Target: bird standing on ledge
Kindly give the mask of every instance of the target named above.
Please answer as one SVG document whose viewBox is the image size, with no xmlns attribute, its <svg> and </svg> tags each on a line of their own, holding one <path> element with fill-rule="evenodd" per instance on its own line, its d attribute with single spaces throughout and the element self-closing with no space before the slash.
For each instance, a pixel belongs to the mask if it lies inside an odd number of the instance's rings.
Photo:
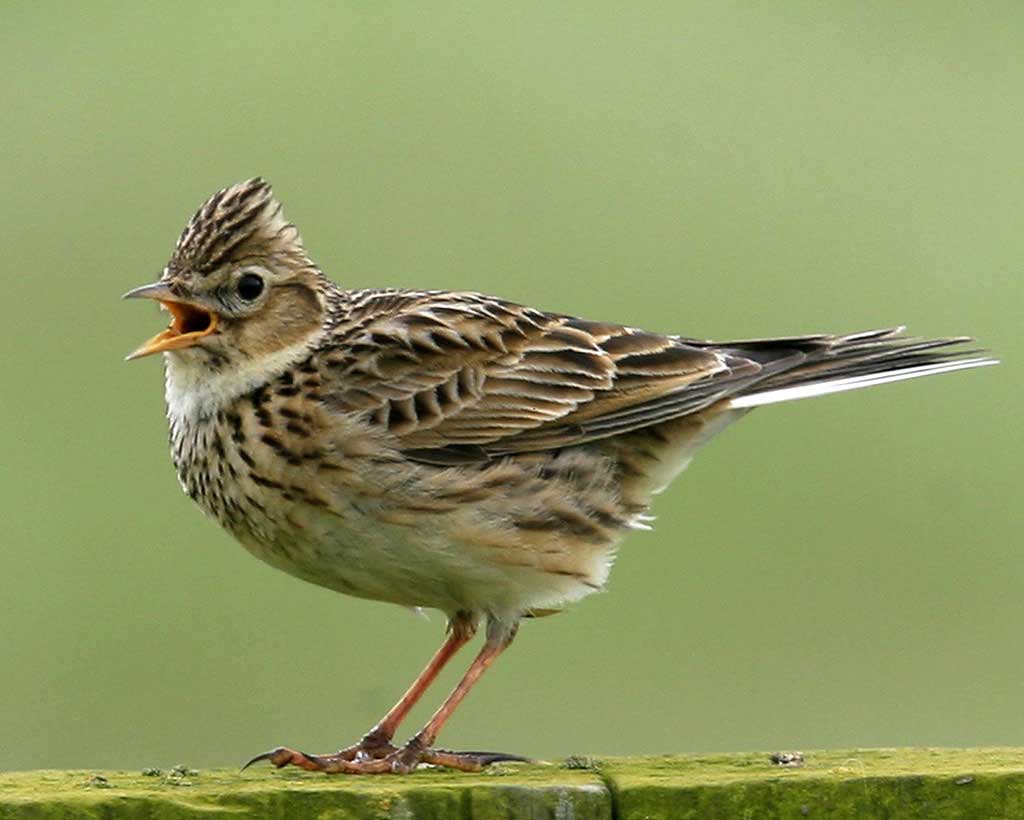
<svg viewBox="0 0 1024 820">
<path fill-rule="evenodd" d="M 340 289 L 319 271 L 264 180 L 254 179 L 214 193 L 189 221 L 159 282 L 132 290 L 125 297 L 155 299 L 171 314 L 171 324 L 128 357 L 165 353 L 165 391 L 173 459 L 184 491 L 258 558 L 306 581 L 354 596 L 440 610 L 449 617 L 446 641 L 400 700 L 360 742 L 333 754 L 312 755 L 280 747 L 252 759 L 334 773 L 409 772 L 422 762 L 473 771 L 513 755 L 433 749 L 441 727 L 486 669 L 511 642 L 523 617 L 547 614 L 604 587 L 619 541 L 630 529 L 645 529 L 650 501 L 684 468 L 699 445 L 757 405 L 995 363 L 956 346 L 966 338 L 923 340 L 902 336 L 902 329 L 731 342 L 709 342 L 553 314 L 475 293 Z M 487 640 L 466 673 L 427 724 L 402 747 L 392 744 L 398 725 L 451 658 L 484 622 Z"/>
</svg>

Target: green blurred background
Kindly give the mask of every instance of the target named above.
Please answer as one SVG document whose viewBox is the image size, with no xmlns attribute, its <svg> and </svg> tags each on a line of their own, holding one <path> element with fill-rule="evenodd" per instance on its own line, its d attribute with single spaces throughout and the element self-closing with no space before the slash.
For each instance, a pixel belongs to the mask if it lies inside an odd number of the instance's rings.
<svg viewBox="0 0 1024 820">
<path fill-rule="evenodd" d="M 0 30 L 2 318 L 0 618 L 0 768 L 234 764 L 278 742 L 324 752 L 357 738 L 400 693 L 440 640 L 443 621 L 309 587 L 253 560 L 180 494 L 167 452 L 159 362 L 122 363 L 122 356 L 164 324 L 154 306 L 118 302 L 119 294 L 158 275 L 186 218 L 213 189 L 258 174 L 268 177 L 325 272 L 344 285 L 479 289 L 554 310 L 702 337 L 855 330 L 906 322 L 916 334 L 973 333 L 1005 360 L 1001 367 L 763 410 L 722 436 L 657 503 L 658 530 L 626 539 L 609 589 L 559 617 L 525 624 L 517 644 L 471 696 L 442 736 L 446 746 L 502 749 L 539 756 L 876 745 L 1024 744 L 1021 706 L 1024 567 L 1020 502 L 1024 181 L 1024 12 L 1019 3 L 322 3 L 46 4 L 5 2 Z M 412 718 L 411 733 L 460 670 L 453 669 Z"/>
</svg>

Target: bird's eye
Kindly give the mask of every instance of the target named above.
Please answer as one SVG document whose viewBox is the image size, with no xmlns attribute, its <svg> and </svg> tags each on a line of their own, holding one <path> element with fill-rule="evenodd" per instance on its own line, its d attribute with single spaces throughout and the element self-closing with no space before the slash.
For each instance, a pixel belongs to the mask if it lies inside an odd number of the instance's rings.
<svg viewBox="0 0 1024 820">
<path fill-rule="evenodd" d="M 264 282 L 261 276 L 253 273 L 246 273 L 238 280 L 237 287 L 237 291 L 240 297 L 246 301 L 252 301 L 259 297 L 263 290 L 264 286 Z"/>
</svg>

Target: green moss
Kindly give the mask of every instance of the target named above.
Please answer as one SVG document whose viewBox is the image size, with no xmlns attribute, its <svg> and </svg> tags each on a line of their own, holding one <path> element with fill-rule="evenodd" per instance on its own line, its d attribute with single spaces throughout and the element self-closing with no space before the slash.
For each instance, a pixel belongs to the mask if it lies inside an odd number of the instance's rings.
<svg viewBox="0 0 1024 820">
<path fill-rule="evenodd" d="M 804 766 L 789 768 L 773 764 L 768 753 L 599 759 L 578 757 L 567 766 L 499 766 L 477 775 L 425 770 L 406 777 L 330 777 L 297 771 L 169 770 L 165 773 L 42 771 L 0 775 L 0 820 L 71 818 L 145 818 L 149 820 L 176 820 L 180 818 L 318 818 L 322 820 L 435 818 L 439 820 L 554 818 L 561 820 L 668 818 L 711 820 L 715 818 L 858 818 L 1003 818 L 1024 816 L 1024 749 L 886 749 L 804 753 Z"/>
<path fill-rule="evenodd" d="M 0 819 L 7 820 L 70 818 L 141 818 L 148 820 L 177 820 L 181 818 L 321 818 L 325 820 L 360 820 L 372 818 L 500 819 L 521 817 L 590 820 L 610 818 L 610 799 L 606 788 L 596 774 L 540 766 L 495 768 L 477 775 L 438 771 L 421 771 L 406 777 L 331 777 L 294 770 L 247 772 L 208 770 L 168 776 L 112 771 L 38 771 L 0 775 Z"/>
<path fill-rule="evenodd" d="M 772 764 L 769 753 L 698 756 L 680 756 L 608 759 L 600 769 L 613 792 L 618 819 L 660 818 L 713 820 L 717 818 L 775 818 L 826 817 L 831 820 L 877 818 L 994 818 L 1024 816 L 1024 749 L 978 749 L 960 750 L 926 748 L 805 752 L 803 766 L 790 768 Z"/>
</svg>

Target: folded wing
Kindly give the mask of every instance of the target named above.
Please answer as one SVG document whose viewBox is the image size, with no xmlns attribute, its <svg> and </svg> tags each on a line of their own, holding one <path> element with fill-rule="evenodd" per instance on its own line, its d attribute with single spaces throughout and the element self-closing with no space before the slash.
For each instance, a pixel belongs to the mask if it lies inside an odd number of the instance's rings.
<svg viewBox="0 0 1024 820">
<path fill-rule="evenodd" d="M 428 463 L 450 464 L 577 445 L 669 421 L 724 401 L 740 408 L 993 362 L 957 347 L 965 338 L 922 340 L 903 336 L 901 327 L 842 336 L 822 335 L 725 342 L 714 342 L 644 332 L 634 328 L 546 313 L 477 294 L 368 291 L 358 294 L 325 362 L 334 375 L 327 402 L 341 412 L 361 412 L 395 439 L 396 446 L 412 458 Z"/>
</svg>

